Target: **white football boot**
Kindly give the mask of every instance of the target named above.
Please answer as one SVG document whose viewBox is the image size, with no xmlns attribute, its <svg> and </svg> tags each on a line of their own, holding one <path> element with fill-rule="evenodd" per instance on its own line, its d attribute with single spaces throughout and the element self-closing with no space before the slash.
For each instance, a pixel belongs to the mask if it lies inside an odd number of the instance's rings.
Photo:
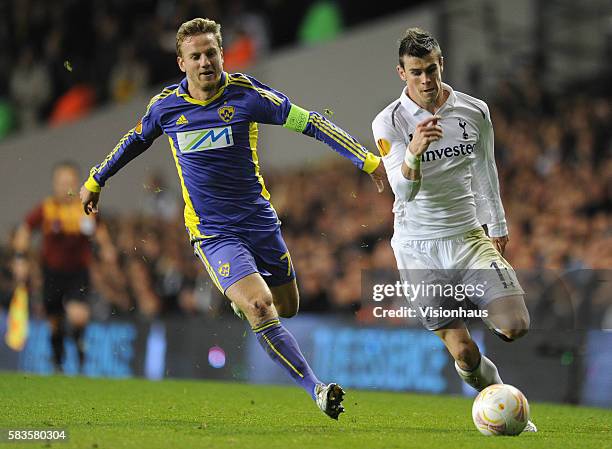
<svg viewBox="0 0 612 449">
<path fill-rule="evenodd" d="M 538 432 L 538 430 L 534 423 L 530 420 L 529 419 L 523 431 L 524 432 Z"/>
<path fill-rule="evenodd" d="M 341 404 L 345 394 L 343 388 L 333 382 L 329 384 L 317 384 L 315 387 L 316 404 L 322 411 L 333 419 L 338 420 L 339 415 L 344 412 L 344 408 Z"/>
</svg>

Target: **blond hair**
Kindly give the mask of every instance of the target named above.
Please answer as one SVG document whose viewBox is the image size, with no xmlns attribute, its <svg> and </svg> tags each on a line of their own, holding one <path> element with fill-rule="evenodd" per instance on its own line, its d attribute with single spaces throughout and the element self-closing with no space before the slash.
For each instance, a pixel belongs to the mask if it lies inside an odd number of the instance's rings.
<svg viewBox="0 0 612 449">
<path fill-rule="evenodd" d="M 178 29 L 176 37 L 176 50 L 177 56 L 181 56 L 181 45 L 186 38 L 189 37 L 201 34 L 212 33 L 215 37 L 220 48 L 222 47 L 221 25 L 213 20 L 205 18 L 195 18 L 183 23 Z"/>
</svg>

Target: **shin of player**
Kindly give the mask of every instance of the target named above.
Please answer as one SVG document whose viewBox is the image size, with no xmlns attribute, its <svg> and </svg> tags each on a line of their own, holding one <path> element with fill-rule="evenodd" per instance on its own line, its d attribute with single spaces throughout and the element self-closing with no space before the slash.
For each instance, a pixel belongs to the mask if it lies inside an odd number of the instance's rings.
<svg viewBox="0 0 612 449">
<path fill-rule="evenodd" d="M 232 285 L 226 290 L 226 294 L 241 310 L 250 324 L 260 344 L 271 358 L 293 378 L 295 382 L 303 388 L 314 398 L 315 385 L 320 383 L 310 368 L 301 352 L 295 339 L 292 335 L 281 323 L 274 305 L 272 293 L 262 278 L 258 273 L 253 273 Z"/>
<path fill-rule="evenodd" d="M 472 339 L 464 324 L 456 324 L 450 328 L 436 331 L 437 335 L 442 339 L 455 361 L 456 371 L 463 381 L 479 391 L 492 384 L 503 383 L 496 367 L 492 361 L 480 353 L 479 349 Z M 530 323 L 529 314 L 521 295 L 517 295 L 498 298 L 486 306 L 488 317 L 483 320 L 491 331 L 505 342 L 511 342 L 525 335 L 528 331 Z"/>
</svg>

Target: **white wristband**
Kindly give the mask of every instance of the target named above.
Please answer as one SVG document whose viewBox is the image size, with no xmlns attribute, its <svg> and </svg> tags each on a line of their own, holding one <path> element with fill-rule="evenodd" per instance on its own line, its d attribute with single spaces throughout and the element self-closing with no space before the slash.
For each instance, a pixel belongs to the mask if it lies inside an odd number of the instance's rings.
<svg viewBox="0 0 612 449">
<path fill-rule="evenodd" d="M 421 161 L 420 156 L 415 156 L 407 147 L 406 151 L 404 161 L 409 168 L 413 170 L 418 171 L 420 170 L 420 165 Z"/>
</svg>

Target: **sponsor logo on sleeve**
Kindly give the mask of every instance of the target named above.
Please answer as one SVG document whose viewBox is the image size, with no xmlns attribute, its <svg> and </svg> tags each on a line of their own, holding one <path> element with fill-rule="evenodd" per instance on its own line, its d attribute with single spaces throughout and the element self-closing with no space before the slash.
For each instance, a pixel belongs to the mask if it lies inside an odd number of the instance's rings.
<svg viewBox="0 0 612 449">
<path fill-rule="evenodd" d="M 377 140 L 377 147 L 381 156 L 383 157 L 389 154 L 391 147 L 390 142 L 383 138 L 381 138 Z"/>
</svg>

